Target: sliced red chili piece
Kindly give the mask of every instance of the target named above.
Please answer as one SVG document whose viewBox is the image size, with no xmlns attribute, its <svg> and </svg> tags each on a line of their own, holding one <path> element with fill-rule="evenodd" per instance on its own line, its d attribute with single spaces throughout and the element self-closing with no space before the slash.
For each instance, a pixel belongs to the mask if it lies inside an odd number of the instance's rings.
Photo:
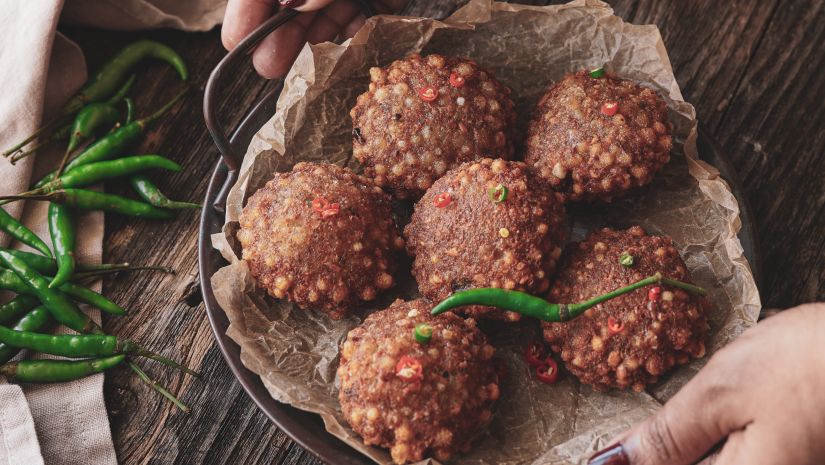
<svg viewBox="0 0 825 465">
<path fill-rule="evenodd" d="M 544 383 L 549 384 L 555 384 L 558 378 L 558 367 L 556 362 L 553 358 L 549 357 L 545 359 L 545 360 L 543 365 L 537 367 L 536 370 L 538 380 Z"/>
<path fill-rule="evenodd" d="M 340 211 L 340 206 L 338 202 L 330 204 L 324 209 L 320 212 L 323 219 L 327 219 L 337 215 Z"/>
<path fill-rule="evenodd" d="M 662 288 L 658 286 L 651 288 L 648 293 L 648 300 L 653 301 L 658 301 L 660 298 L 662 290 Z"/>
<path fill-rule="evenodd" d="M 420 362 L 414 357 L 406 355 L 401 357 L 395 368 L 395 372 L 396 376 L 407 382 L 420 382 L 423 378 L 423 368 Z"/>
<path fill-rule="evenodd" d="M 544 365 L 545 363 L 546 352 L 543 344 L 535 343 L 531 343 L 525 351 L 525 358 L 528 364 L 532 366 L 537 367 Z"/>
<path fill-rule="evenodd" d="M 614 102 L 607 102 L 602 105 L 601 109 L 601 113 L 606 116 L 611 116 L 615 115 L 618 111 L 618 103 Z"/>
<path fill-rule="evenodd" d="M 311 203 L 313 210 L 319 213 L 321 213 L 329 207 L 329 202 L 322 197 L 316 197 Z"/>
<path fill-rule="evenodd" d="M 421 99 L 427 102 L 431 102 L 436 100 L 438 96 L 438 92 L 435 88 L 430 86 L 426 86 L 419 90 L 419 95 Z"/>
<path fill-rule="evenodd" d="M 611 334 L 616 334 L 622 332 L 624 328 L 624 323 L 615 319 L 616 318 L 610 317 L 608 319 L 608 329 Z"/>
<path fill-rule="evenodd" d="M 440 208 L 444 208 L 450 204 L 452 199 L 450 194 L 447 192 L 443 192 L 436 195 L 433 203 L 436 207 Z"/>
<path fill-rule="evenodd" d="M 457 88 L 463 87 L 465 83 L 465 78 L 456 72 L 452 72 L 450 76 L 449 77 L 449 82 L 452 87 Z"/>
</svg>

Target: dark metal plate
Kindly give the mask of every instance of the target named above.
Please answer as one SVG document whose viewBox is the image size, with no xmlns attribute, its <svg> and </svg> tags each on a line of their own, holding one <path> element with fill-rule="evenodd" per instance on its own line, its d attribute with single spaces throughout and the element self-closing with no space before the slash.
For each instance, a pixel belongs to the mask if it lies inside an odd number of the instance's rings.
<svg viewBox="0 0 825 465">
<path fill-rule="evenodd" d="M 326 431 L 319 416 L 275 401 L 267 391 L 259 376 L 247 369 L 240 361 L 240 347 L 226 335 L 229 324 L 227 317 L 216 301 L 212 290 L 210 278 L 225 262 L 217 251 L 212 248 L 210 236 L 221 231 L 225 216 L 211 208 L 229 173 L 223 162 L 219 160 L 212 175 L 203 205 L 198 246 L 200 283 L 207 314 L 214 334 L 225 360 L 244 389 L 263 412 L 281 429 L 307 450 L 328 463 L 348 465 L 368 465 L 371 461 Z M 719 169 L 723 177 L 731 186 L 741 208 L 742 227 L 739 237 L 758 284 L 760 276 L 760 264 L 751 213 L 734 170 L 715 141 L 700 127 L 698 141 L 698 151 L 702 158 Z M 267 94 L 245 119 L 230 139 L 232 149 L 237 153 L 244 153 L 252 137 L 269 119 L 275 112 L 277 99 L 282 87 L 278 86 Z"/>
</svg>

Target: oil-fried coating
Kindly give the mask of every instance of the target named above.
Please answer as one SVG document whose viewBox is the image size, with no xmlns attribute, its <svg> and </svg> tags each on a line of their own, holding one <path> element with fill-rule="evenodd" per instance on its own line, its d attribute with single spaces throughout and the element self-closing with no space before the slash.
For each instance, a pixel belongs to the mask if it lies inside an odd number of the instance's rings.
<svg viewBox="0 0 825 465">
<path fill-rule="evenodd" d="M 341 347 L 341 358 L 338 374 L 340 381 L 339 399 L 344 416 L 355 432 L 362 436 L 365 444 L 388 448 L 395 463 L 400 464 L 419 461 L 429 455 L 443 462 L 456 453 L 468 451 L 472 442 L 491 419 L 493 405 L 499 396 L 498 374 L 493 359 L 494 349 L 472 319 L 462 319 L 452 314 L 430 315 L 431 303 L 420 299 L 407 302 L 398 300 L 385 310 L 373 313 L 362 324 L 351 331 Z M 428 343 L 417 342 L 414 336 L 414 327 L 425 322 L 433 331 Z M 405 375 L 400 370 L 420 363 L 420 371 Z"/>
<path fill-rule="evenodd" d="M 707 316 L 710 306 L 708 299 L 674 287 L 663 285 L 657 289 L 649 286 L 598 305 L 577 318 L 565 323 L 543 323 L 544 336 L 554 352 L 559 353 L 568 370 L 582 382 L 600 390 L 614 388 L 641 391 L 675 366 L 703 356 L 708 329 Z M 690 282 L 689 272 L 669 237 L 649 236 L 640 226 L 623 231 L 605 229 L 590 233 L 584 242 L 572 245 L 562 258 L 559 273 L 549 293 L 549 301 L 564 303 L 578 302 L 639 280 L 659 272 L 665 277 Z M 619 261 L 624 252 L 633 257 L 633 266 L 624 266 Z"/>
<path fill-rule="evenodd" d="M 435 54 L 422 57 L 416 54 L 394 62 L 386 68 L 371 68 L 369 90 L 358 97 L 356 106 L 350 112 L 353 122 L 353 154 L 364 166 L 365 175 L 375 180 L 376 184 L 389 190 L 398 198 L 418 198 L 445 172 L 463 162 L 482 157 L 512 158 L 513 152 L 514 105 L 509 96 L 510 90 L 470 59 L 450 58 Z"/>
<path fill-rule="evenodd" d="M 409 254 L 414 257 L 413 272 L 422 295 L 436 302 L 445 298 L 455 291 L 466 288 L 493 287 L 536 293 L 546 292 L 563 244 L 564 232 L 564 212 L 562 199 L 531 174 L 523 162 L 483 159 L 464 164 L 448 173 L 433 185 L 416 205 L 412 220 L 404 230 Z M 473 316 L 517 321 L 521 314 L 481 306 L 472 306 L 460 310 Z M 506 199 L 499 202 L 494 198 L 502 192 L 495 189 L 500 185 L 507 190 Z M 449 197 L 449 204 L 441 205 L 445 195 Z"/>
<path fill-rule="evenodd" d="M 396 255 L 405 246 L 392 216 L 390 197 L 369 180 L 346 169 L 332 164 L 303 162 L 295 165 L 291 172 L 277 173 L 266 185 L 251 196 L 240 217 L 240 230 L 237 235 L 243 249 L 243 256 L 258 284 L 274 297 L 289 299 L 302 308 L 319 308 L 334 318 L 342 318 L 359 302 L 373 300 L 379 292 L 392 286 Z"/>
<path fill-rule="evenodd" d="M 654 176 L 668 161 L 672 146 L 671 125 L 666 104 L 654 91 L 608 73 L 602 78 L 592 78 L 586 71 L 567 76 L 550 88 L 539 102 L 529 125 L 525 156 L 525 161 L 570 201 L 607 201 L 651 182 Z"/>
</svg>

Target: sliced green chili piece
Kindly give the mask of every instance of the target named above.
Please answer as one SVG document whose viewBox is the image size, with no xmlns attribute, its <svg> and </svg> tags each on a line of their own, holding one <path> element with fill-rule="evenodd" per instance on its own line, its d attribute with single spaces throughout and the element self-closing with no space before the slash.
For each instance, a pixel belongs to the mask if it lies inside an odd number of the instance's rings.
<svg viewBox="0 0 825 465">
<path fill-rule="evenodd" d="M 599 67 L 590 71 L 590 77 L 595 78 L 600 78 L 604 76 L 605 74 L 605 70 L 603 67 Z"/>
<path fill-rule="evenodd" d="M 488 196 L 492 201 L 496 203 L 500 203 L 506 200 L 508 196 L 509 192 L 508 188 L 502 184 L 498 184 L 488 190 Z"/>
<path fill-rule="evenodd" d="M 71 381 L 83 378 L 90 375 L 100 373 L 121 363 L 125 360 L 124 354 L 110 357 L 94 359 L 73 361 L 61 360 L 24 360 L 17 362 L 11 362 L 0 366 L 0 374 L 20 382 L 35 383 L 50 383 Z"/>
<path fill-rule="evenodd" d="M 624 252 L 620 255 L 619 262 L 620 264 L 625 267 L 632 267 L 634 263 L 634 257 L 630 254 L 628 252 Z"/>
<path fill-rule="evenodd" d="M 433 330 L 429 324 L 425 323 L 420 323 L 415 326 L 414 331 L 414 337 L 417 342 L 421 344 L 428 344 L 432 338 Z"/>
<path fill-rule="evenodd" d="M 436 315 L 457 307 L 468 305 L 483 305 L 496 307 L 515 312 L 549 322 L 560 322 L 567 321 L 578 316 L 589 308 L 616 297 L 652 284 L 664 284 L 683 289 L 701 295 L 705 295 L 707 291 L 700 287 L 680 281 L 662 277 L 660 273 L 656 274 L 647 278 L 579 303 L 561 304 L 551 303 L 541 298 L 523 292 L 506 290 L 498 288 L 480 288 L 456 292 L 434 307 L 431 313 Z"/>
</svg>

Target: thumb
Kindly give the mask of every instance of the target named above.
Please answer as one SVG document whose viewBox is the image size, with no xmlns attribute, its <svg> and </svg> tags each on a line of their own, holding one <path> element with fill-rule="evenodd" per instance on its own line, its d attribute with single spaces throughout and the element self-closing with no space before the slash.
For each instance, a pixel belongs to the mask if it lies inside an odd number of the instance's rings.
<svg viewBox="0 0 825 465">
<path fill-rule="evenodd" d="M 587 465 L 685 465 L 693 463 L 699 459 L 717 443 L 731 432 L 740 428 L 740 422 L 733 387 L 725 386 L 724 376 L 714 370 L 708 371 L 709 365 L 689 383 L 658 412 L 619 437 L 614 445 L 598 453 L 591 458 Z"/>
<path fill-rule="evenodd" d="M 334 0 L 279 0 L 279 4 L 284 8 L 291 8 L 302 12 L 315 11 L 325 7 L 330 4 Z"/>
</svg>

